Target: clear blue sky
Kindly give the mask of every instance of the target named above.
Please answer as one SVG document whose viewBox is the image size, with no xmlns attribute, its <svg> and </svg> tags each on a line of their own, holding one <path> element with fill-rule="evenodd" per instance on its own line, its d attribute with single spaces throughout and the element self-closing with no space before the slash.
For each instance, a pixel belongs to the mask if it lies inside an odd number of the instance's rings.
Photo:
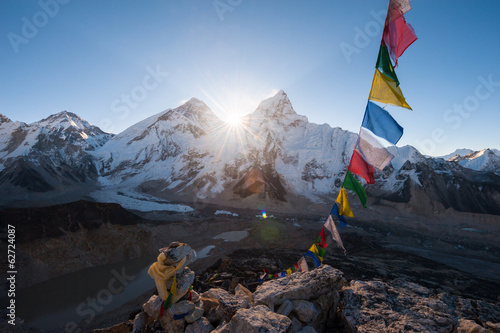
<svg viewBox="0 0 500 333">
<path fill-rule="evenodd" d="M 358 133 L 366 104 L 382 32 L 373 12 L 385 13 L 388 0 L 342 1 L 247 0 L 185 1 L 109 1 L 51 0 L 30 1 L 4 0 L 0 2 L 0 77 L 0 112 L 12 119 L 31 123 L 63 110 L 72 112 L 107 131 L 116 133 L 151 115 L 176 106 L 194 96 L 204 101 L 221 119 L 232 113 L 249 113 L 265 98 L 282 88 L 287 93 L 296 111 L 315 123 L 326 123 Z M 398 146 L 410 144 L 430 155 L 442 155 L 459 148 L 500 148 L 500 65 L 500 1 L 451 1 L 415 0 L 405 17 L 420 38 L 403 54 L 396 69 L 403 93 L 414 111 L 388 107 L 393 116 L 406 130 Z M 341 48 L 355 50 L 350 56 Z"/>
</svg>

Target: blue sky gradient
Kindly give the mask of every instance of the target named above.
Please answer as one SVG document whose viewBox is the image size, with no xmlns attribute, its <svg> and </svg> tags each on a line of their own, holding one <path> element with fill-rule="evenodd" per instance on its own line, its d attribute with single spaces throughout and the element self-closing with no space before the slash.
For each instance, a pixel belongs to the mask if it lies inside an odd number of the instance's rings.
<svg viewBox="0 0 500 333">
<path fill-rule="evenodd" d="M 382 32 L 381 16 L 385 16 L 388 0 L 340 1 L 297 1 L 291 0 L 261 1 L 239 0 L 191 1 L 115 1 L 49 0 L 31 1 L 5 0 L 0 3 L 0 76 L 0 112 L 12 119 L 31 123 L 63 110 L 75 113 L 106 131 L 117 133 L 145 118 L 169 108 L 175 108 L 192 97 L 202 99 L 222 120 L 234 113 L 245 114 L 253 111 L 261 100 L 282 89 L 287 93 L 297 113 L 307 116 L 310 122 L 325 123 L 358 133 L 367 102 Z M 415 0 L 405 17 L 419 38 L 402 56 L 396 69 L 405 98 L 414 111 L 388 106 L 387 109 L 406 130 L 398 146 L 409 144 L 430 155 L 444 155 L 458 148 L 500 148 L 500 136 L 497 132 L 500 121 L 500 26 L 498 1 L 445 1 Z"/>
</svg>

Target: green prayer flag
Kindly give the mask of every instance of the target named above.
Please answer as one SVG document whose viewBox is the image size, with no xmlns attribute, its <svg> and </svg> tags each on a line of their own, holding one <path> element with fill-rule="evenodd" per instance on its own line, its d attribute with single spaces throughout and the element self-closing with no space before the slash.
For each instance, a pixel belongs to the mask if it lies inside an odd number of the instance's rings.
<svg viewBox="0 0 500 333">
<path fill-rule="evenodd" d="M 318 250 L 318 256 L 320 257 L 324 257 L 326 253 L 326 250 L 323 248 L 318 246 L 317 248 Z"/>
<path fill-rule="evenodd" d="M 366 208 L 367 195 L 362 185 L 361 184 L 354 176 L 350 171 L 347 171 L 346 175 L 344 180 L 343 187 L 351 190 L 355 192 L 358 196 L 364 208 L 365 207 Z"/>
<path fill-rule="evenodd" d="M 169 309 L 172 305 L 172 294 L 170 293 L 167 299 L 164 303 L 163 306 L 165 309 Z"/>
<path fill-rule="evenodd" d="M 394 70 L 387 47 L 383 42 L 380 47 L 376 65 L 376 68 L 380 70 L 382 73 L 396 82 L 396 86 L 399 86 L 399 81 Z"/>
</svg>

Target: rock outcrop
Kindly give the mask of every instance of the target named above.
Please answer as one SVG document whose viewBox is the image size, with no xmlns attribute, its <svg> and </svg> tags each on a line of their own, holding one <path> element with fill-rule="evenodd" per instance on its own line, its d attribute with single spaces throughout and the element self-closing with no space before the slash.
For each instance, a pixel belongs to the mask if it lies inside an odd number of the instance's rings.
<svg viewBox="0 0 500 333">
<path fill-rule="evenodd" d="M 417 332 L 498 332 L 500 320 L 500 306 L 486 301 L 470 299 L 434 290 L 401 278 L 388 281 L 366 281 L 352 280 L 348 283 L 342 272 L 326 264 L 306 272 L 297 272 L 283 278 L 263 282 L 253 293 L 239 283 L 234 289 L 234 294 L 220 288 L 211 288 L 200 295 L 193 291 L 193 301 L 180 301 L 160 315 L 161 300 L 155 294 L 143 307 L 143 311 L 135 317 L 135 320 L 120 324 L 124 332 L 142 332 L 217 332 L 221 333 L 244 332 L 251 333 L 256 332 Z M 179 318 L 180 313 L 192 313 L 197 311 L 200 316 L 195 320 L 189 321 L 187 317 Z M 107 330 L 94 331 L 108 333 L 119 327 L 115 325 Z"/>
<path fill-rule="evenodd" d="M 338 311 L 345 328 L 350 332 L 453 332 L 457 330 L 461 332 L 495 332 L 495 325 L 500 322 L 500 306 L 478 300 L 471 300 L 444 293 L 436 293 L 429 289 L 401 279 L 387 282 L 377 281 L 351 281 L 350 285 L 343 288 L 341 292 L 341 303 L 342 311 Z"/>
</svg>

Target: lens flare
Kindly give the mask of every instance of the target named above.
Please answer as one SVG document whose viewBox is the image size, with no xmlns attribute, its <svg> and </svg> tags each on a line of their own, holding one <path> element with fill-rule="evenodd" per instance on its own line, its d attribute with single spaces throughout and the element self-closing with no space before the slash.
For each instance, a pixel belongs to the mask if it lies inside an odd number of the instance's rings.
<svg viewBox="0 0 500 333">
<path fill-rule="evenodd" d="M 267 224 L 263 226 L 263 227 L 260 231 L 260 233 L 262 240 L 267 241 L 273 241 L 280 238 L 280 232 L 276 226 Z"/>
</svg>

